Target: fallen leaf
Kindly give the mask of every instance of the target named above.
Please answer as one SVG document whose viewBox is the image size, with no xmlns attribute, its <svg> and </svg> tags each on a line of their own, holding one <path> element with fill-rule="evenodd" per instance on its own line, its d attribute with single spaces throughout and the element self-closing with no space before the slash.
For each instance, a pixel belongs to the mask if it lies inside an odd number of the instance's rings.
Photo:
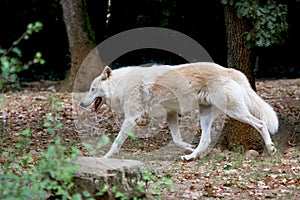
<svg viewBox="0 0 300 200">
<path fill-rule="evenodd" d="M 284 154 L 286 154 L 290 152 L 293 152 L 295 150 L 292 146 L 291 148 L 289 148 L 285 150 L 284 149 Z"/>
</svg>

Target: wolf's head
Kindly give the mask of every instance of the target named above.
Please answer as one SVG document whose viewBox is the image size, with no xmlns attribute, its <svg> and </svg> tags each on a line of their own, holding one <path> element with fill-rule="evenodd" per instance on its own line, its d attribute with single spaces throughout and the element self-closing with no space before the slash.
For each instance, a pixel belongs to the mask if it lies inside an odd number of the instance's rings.
<svg viewBox="0 0 300 200">
<path fill-rule="evenodd" d="M 106 83 L 107 79 L 109 79 L 112 73 L 112 71 L 110 67 L 106 66 L 101 74 L 101 75 L 94 79 L 90 87 L 90 89 L 89 91 L 82 102 L 81 101 L 80 106 L 85 107 L 89 106 L 90 105 L 94 102 L 94 106 L 95 112 L 104 102 L 105 104 L 105 92 L 104 87 Z"/>
</svg>

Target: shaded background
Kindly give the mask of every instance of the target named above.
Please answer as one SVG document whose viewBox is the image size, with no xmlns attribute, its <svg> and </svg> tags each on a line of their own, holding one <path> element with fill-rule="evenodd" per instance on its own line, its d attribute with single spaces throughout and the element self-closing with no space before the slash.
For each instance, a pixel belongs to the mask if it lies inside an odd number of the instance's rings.
<svg viewBox="0 0 300 200">
<path fill-rule="evenodd" d="M 180 32 L 192 38 L 205 48 L 216 63 L 226 66 L 226 43 L 223 7 L 219 0 L 203 1 L 189 0 L 191 1 L 175 0 L 164 1 L 152 0 L 145 0 L 141 1 L 135 0 L 126 1 L 118 0 L 112 0 L 110 10 L 111 16 L 107 20 L 107 1 L 92 0 L 88 0 L 87 5 L 88 13 L 94 30 L 94 34 L 97 45 L 110 36 L 129 29 L 149 26 L 169 28 Z M 41 52 L 47 64 L 41 66 L 33 66 L 27 71 L 20 73 L 21 81 L 52 80 L 63 80 L 70 67 L 71 62 L 65 25 L 63 19 L 61 4 L 59 0 L 0 0 L 0 19 L 2 27 L 0 33 L 0 48 L 8 48 L 26 29 L 27 24 L 36 21 L 41 21 L 44 25 L 41 32 L 33 34 L 28 41 L 23 41 L 20 45 L 23 55 L 23 61 L 31 59 L 37 51 Z M 288 5 L 288 18 L 289 30 L 284 44 L 271 47 L 256 48 L 257 64 L 255 72 L 256 78 L 293 78 L 300 77 L 300 62 L 298 58 L 299 54 L 300 38 L 300 0 L 295 0 L 287 1 L 280 1 Z M 117 59 L 113 64 L 115 68 L 128 65 L 138 65 L 152 62 L 168 64 L 177 64 L 187 62 L 178 56 L 171 53 L 160 50 L 152 49 L 144 49 L 131 52 L 124 55 Z"/>
</svg>

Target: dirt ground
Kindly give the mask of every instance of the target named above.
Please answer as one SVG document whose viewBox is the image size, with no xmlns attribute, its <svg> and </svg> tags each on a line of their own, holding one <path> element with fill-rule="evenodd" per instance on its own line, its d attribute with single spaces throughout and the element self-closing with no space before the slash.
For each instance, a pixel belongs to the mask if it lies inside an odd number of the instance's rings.
<svg viewBox="0 0 300 200">
<path fill-rule="evenodd" d="M 136 159 L 144 162 L 157 174 L 157 178 L 148 186 L 146 199 L 277 199 L 300 199 L 300 79 L 279 80 L 257 80 L 257 91 L 260 96 L 273 106 L 280 120 L 280 127 L 278 133 L 272 136 L 278 150 L 277 154 L 272 157 L 266 153 L 255 156 L 248 153 L 233 152 L 213 147 L 203 158 L 188 162 L 184 162 L 178 159 L 180 155 L 188 153 L 173 145 L 169 131 L 164 119 L 153 119 L 150 126 L 140 129 L 126 141 L 120 153 L 115 157 L 130 159 Z M 115 113 L 104 107 L 97 113 L 92 112 L 92 109 L 81 110 L 78 106 L 79 96 L 72 94 L 55 92 L 55 82 L 33 84 L 19 92 L 11 92 L 0 95 L 0 131 L 2 139 L 2 149 L 17 143 L 21 131 L 30 126 L 32 134 L 31 152 L 38 158 L 40 151 L 45 149 L 53 142 L 55 137 L 61 137 L 63 142 L 67 145 L 74 145 L 82 150 L 82 155 L 90 155 L 91 149 L 94 156 L 102 156 L 109 149 L 111 142 L 105 145 L 100 144 L 104 134 L 112 141 L 118 132 L 123 118 L 120 113 Z M 194 143 L 198 141 L 200 132 L 198 114 L 195 112 L 181 117 L 181 130 L 186 133 L 183 138 L 189 142 Z M 44 124 L 50 120 L 52 124 L 62 123 L 62 127 L 55 129 L 55 134 L 49 134 Z M 83 145 L 87 142 L 91 145 Z"/>
</svg>

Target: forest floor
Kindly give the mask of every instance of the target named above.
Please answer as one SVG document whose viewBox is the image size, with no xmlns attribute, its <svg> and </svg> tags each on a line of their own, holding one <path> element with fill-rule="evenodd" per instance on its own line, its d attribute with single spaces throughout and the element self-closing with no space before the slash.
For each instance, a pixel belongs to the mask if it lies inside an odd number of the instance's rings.
<svg viewBox="0 0 300 200">
<path fill-rule="evenodd" d="M 136 159 L 146 163 L 152 169 L 157 173 L 157 179 L 147 189 L 147 199 L 279 199 L 300 199 L 300 79 L 282 79 L 278 80 L 257 80 L 257 91 L 260 96 L 273 106 L 280 119 L 280 127 L 278 133 L 272 136 L 279 151 L 272 157 L 265 152 L 257 156 L 252 156 L 247 153 L 234 152 L 219 148 L 213 147 L 207 155 L 200 159 L 188 162 L 179 161 L 179 156 L 187 153 L 173 145 L 167 125 L 163 119 L 154 119 L 150 126 L 141 130 L 135 135 L 131 135 L 122 148 L 117 158 Z M 111 142 L 103 146 L 102 141 L 104 134 L 112 141 L 119 131 L 122 120 L 122 114 L 112 112 L 104 106 L 96 113 L 89 109 L 82 109 L 78 107 L 78 97 L 68 93 L 56 93 L 54 83 L 35 83 L 19 92 L 9 92 L 0 95 L 0 125 L 1 149 L 4 150 L 18 143 L 22 131 L 29 127 L 31 131 L 31 141 L 29 150 L 38 160 L 40 151 L 47 149 L 48 145 L 54 143 L 56 137 L 60 137 L 64 144 L 78 147 L 83 155 L 101 156 L 109 149 Z M 194 143 L 199 140 L 199 124 L 196 112 L 181 118 L 181 129 L 186 132 L 191 133 L 184 136 L 185 140 Z M 165 178 L 172 181 L 167 183 Z M 53 129 L 51 134 L 49 128 Z"/>
</svg>

